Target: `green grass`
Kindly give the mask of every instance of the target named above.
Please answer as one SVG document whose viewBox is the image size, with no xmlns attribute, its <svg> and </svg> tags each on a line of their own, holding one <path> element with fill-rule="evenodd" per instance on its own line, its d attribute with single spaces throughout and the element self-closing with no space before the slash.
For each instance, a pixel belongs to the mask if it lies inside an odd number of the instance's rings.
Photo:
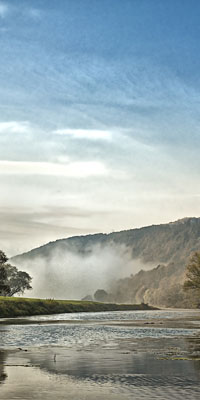
<svg viewBox="0 0 200 400">
<path fill-rule="evenodd" d="M 111 311 L 144 310 L 152 310 L 156 308 L 149 306 L 145 304 L 140 304 L 136 305 L 132 304 L 118 304 L 104 303 L 85 301 L 62 300 L 46 299 L 47 300 L 42 299 L 14 297 L 0 297 L 0 318 L 9 318 L 30 316 L 37 315 L 46 315 L 63 313 L 82 312 L 90 312 Z"/>
</svg>

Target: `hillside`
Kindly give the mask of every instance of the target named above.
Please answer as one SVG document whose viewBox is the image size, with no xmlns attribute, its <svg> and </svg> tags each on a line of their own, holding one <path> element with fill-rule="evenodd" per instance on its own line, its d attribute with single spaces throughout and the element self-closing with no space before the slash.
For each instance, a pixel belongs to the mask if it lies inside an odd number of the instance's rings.
<svg viewBox="0 0 200 400">
<path fill-rule="evenodd" d="M 24 266 L 32 266 L 30 271 L 34 271 L 34 266 L 41 262 L 47 272 L 50 265 L 61 257 L 62 265 L 65 265 L 65 269 L 69 269 L 69 263 L 73 261 L 72 255 L 79 256 L 79 263 L 84 263 L 85 270 L 89 262 L 94 275 L 96 274 L 95 263 L 102 259 L 102 264 L 105 263 L 104 256 L 110 251 L 115 252 L 124 262 L 119 267 L 122 273 L 126 268 L 127 258 L 129 263 L 129 273 L 121 278 L 116 269 L 116 274 L 113 273 L 113 278 L 107 287 L 115 301 L 132 302 L 145 301 L 157 305 L 170 306 L 183 304 L 187 305 L 187 300 L 183 299 L 184 295 L 181 290 L 181 284 L 184 278 L 184 274 L 185 266 L 192 252 L 200 250 L 200 218 L 186 218 L 168 224 L 156 225 L 108 234 L 101 234 L 73 237 L 55 241 L 12 258 L 12 262 Z M 142 265 L 142 269 L 151 269 L 151 271 L 143 271 L 139 272 L 135 267 L 136 263 Z M 109 275 L 109 268 L 115 269 L 111 261 L 110 265 L 104 275 Z M 98 255 L 92 265 L 91 256 L 98 252 Z M 174 291 L 177 296 L 178 301 L 172 301 Z M 46 285 L 51 284 L 47 279 Z M 117 258 L 113 261 L 117 264 Z M 128 277 L 132 272 L 133 276 Z M 79 270 L 79 274 L 83 273 Z M 89 290 L 87 286 L 85 290 Z M 132 264 L 132 270 L 130 270 Z"/>
<path fill-rule="evenodd" d="M 185 261 L 192 251 L 198 250 L 200 247 L 200 218 L 185 218 L 168 224 L 154 225 L 137 229 L 134 229 L 106 234 L 97 234 L 72 237 L 65 239 L 60 239 L 37 248 L 30 251 L 14 257 L 12 259 L 17 261 L 33 259 L 39 257 L 48 258 L 57 250 L 62 251 L 68 249 L 73 252 L 84 254 L 90 251 L 91 247 L 97 245 L 105 246 L 111 243 L 120 244 L 124 244 L 131 249 L 133 258 L 141 258 L 144 263 L 157 262 L 164 263 Z"/>
</svg>

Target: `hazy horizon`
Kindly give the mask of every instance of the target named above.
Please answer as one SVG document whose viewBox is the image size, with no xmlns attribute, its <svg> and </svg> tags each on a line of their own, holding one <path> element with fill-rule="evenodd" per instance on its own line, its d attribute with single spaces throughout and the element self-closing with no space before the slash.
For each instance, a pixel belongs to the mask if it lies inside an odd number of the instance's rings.
<svg viewBox="0 0 200 400">
<path fill-rule="evenodd" d="M 163 2 L 156 0 L 84 0 L 60 0 L 56 1 L 38 0 L 0 0 L 0 40 L 1 52 L 0 75 L 0 183 L 1 190 L 0 211 L 0 248 L 10 256 L 18 254 L 57 239 L 100 232 L 107 233 L 174 221 L 189 216 L 200 217 L 199 141 L 200 131 L 199 120 L 200 86 L 199 18 L 200 4 L 198 0 L 170 0 Z"/>
</svg>

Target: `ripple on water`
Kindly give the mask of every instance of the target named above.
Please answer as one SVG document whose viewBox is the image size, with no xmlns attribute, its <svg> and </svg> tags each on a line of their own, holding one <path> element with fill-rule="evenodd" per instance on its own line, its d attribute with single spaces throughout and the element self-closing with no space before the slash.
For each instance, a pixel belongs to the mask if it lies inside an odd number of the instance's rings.
<svg viewBox="0 0 200 400">
<path fill-rule="evenodd" d="M 57 321 L 68 320 L 86 321 L 90 320 L 95 321 L 114 321 L 112 320 L 121 321 L 133 321 L 137 320 L 160 319 L 167 319 L 183 317 L 194 315 L 194 316 L 199 315 L 199 312 L 195 310 L 157 310 L 159 311 L 153 310 L 143 311 L 137 310 L 139 311 L 125 311 L 97 312 L 67 313 L 61 314 L 26 317 L 24 318 L 31 321 L 38 320 L 38 321 L 43 320 L 53 320 Z"/>
<path fill-rule="evenodd" d="M 68 314 L 56 316 L 45 316 L 46 320 L 55 320 L 54 324 L 0 325 L 1 347 L 8 348 L 19 347 L 28 351 L 0 352 L 2 359 L 0 369 L 1 399 L 8 400 L 16 398 L 21 399 L 53 400 L 57 398 L 61 400 L 68 398 L 72 400 L 78 399 L 97 400 L 123 400 L 156 399 L 167 400 L 172 399 L 196 400 L 200 398 L 199 376 L 200 366 L 196 359 L 199 343 L 192 334 L 199 332 L 197 329 L 189 329 L 157 327 L 147 326 L 143 327 L 126 325 L 123 321 L 130 321 L 148 319 L 186 317 L 193 313 L 184 311 L 164 311 L 160 312 L 117 312 Z M 71 319 L 71 323 L 57 323 L 57 319 L 62 320 Z M 119 325 L 109 325 L 111 320 L 122 321 Z M 178 353 L 180 359 L 176 358 Z M 44 315 L 39 318 L 44 319 Z"/>
<path fill-rule="evenodd" d="M 16 347 L 31 346 L 51 345 L 66 346 L 70 347 L 75 346 L 87 346 L 92 343 L 97 344 L 101 342 L 107 342 L 114 341 L 118 339 L 144 338 L 146 337 L 155 338 L 180 336 L 193 334 L 197 331 L 195 329 L 167 328 L 159 328 L 147 327 L 143 328 L 139 327 L 123 326 L 112 326 L 92 324 L 57 324 L 39 325 L 9 325 L 0 327 L 1 339 L 1 347 L 7 347 L 12 346 Z"/>
</svg>

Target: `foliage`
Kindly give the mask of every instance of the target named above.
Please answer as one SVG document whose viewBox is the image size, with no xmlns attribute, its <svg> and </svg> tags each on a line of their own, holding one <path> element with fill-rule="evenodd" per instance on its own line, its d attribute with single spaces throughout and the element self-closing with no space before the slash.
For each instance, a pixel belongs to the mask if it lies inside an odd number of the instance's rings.
<svg viewBox="0 0 200 400">
<path fill-rule="evenodd" d="M 10 288 L 8 284 L 7 283 L 7 276 L 6 267 L 4 265 L 0 264 L 0 294 L 3 295 L 9 295 L 10 291 Z"/>
<path fill-rule="evenodd" d="M 99 289 L 94 293 L 94 297 L 96 301 L 100 302 L 104 302 L 108 301 L 108 294 L 105 290 L 101 289 Z"/>
<path fill-rule="evenodd" d="M 32 278 L 30 277 L 28 273 L 21 271 L 18 270 L 17 267 L 7 264 L 8 259 L 5 254 L 1 251 L 0 252 L 0 295 L 3 296 L 12 296 L 15 294 L 23 294 L 25 290 L 27 290 L 31 289 L 31 287 L 30 283 Z"/>
<path fill-rule="evenodd" d="M 10 289 L 10 288 L 7 282 L 7 273 L 5 264 L 7 261 L 8 260 L 5 254 L 0 250 L 0 294 L 3 295 L 9 295 Z"/>
<path fill-rule="evenodd" d="M 186 271 L 186 275 L 187 279 L 184 283 L 184 290 L 190 292 L 191 296 L 192 294 L 193 302 L 194 306 L 197 307 L 196 306 L 200 308 L 200 252 L 195 252 L 191 258 L 188 265 L 187 266 Z"/>
<path fill-rule="evenodd" d="M 187 267 L 186 272 L 186 277 L 189 279 L 185 281 L 184 286 L 184 287 L 187 291 L 188 289 L 199 290 L 200 293 L 200 252 L 195 252 L 191 258 Z"/>
<path fill-rule="evenodd" d="M 4 252 L 0 250 L 0 265 L 3 264 L 5 264 L 8 260 L 8 259 Z"/>
</svg>

